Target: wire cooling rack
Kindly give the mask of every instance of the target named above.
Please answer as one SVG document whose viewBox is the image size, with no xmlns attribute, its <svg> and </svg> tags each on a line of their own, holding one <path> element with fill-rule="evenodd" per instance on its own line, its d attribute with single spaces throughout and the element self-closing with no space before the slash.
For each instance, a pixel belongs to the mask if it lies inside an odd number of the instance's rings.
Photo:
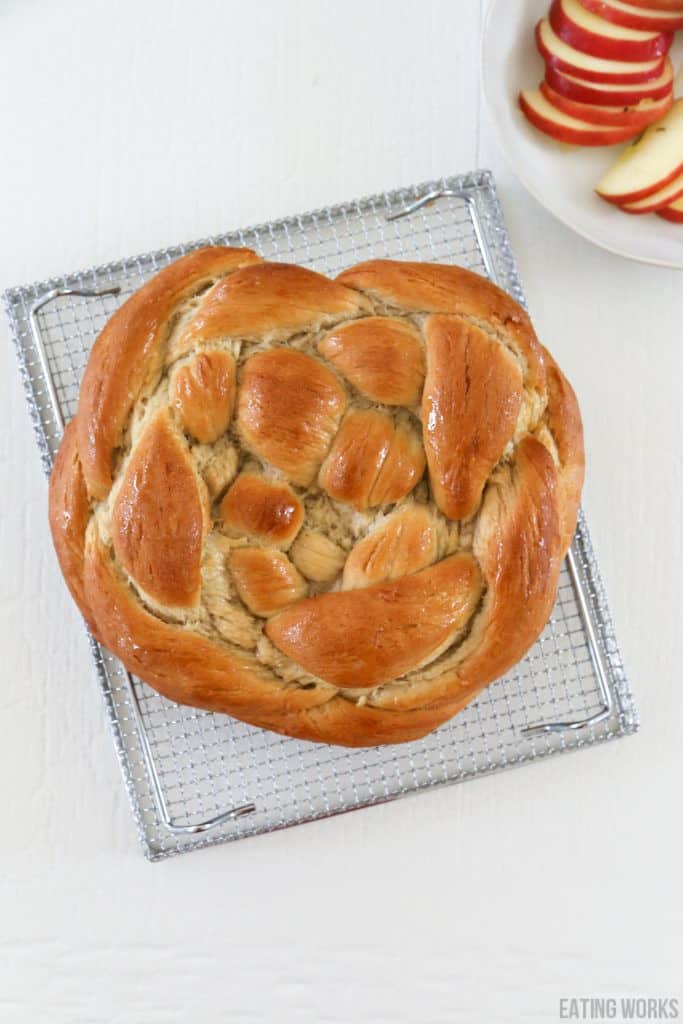
<svg viewBox="0 0 683 1024">
<path fill-rule="evenodd" d="M 175 705 L 127 674 L 120 663 L 90 638 L 99 680 L 133 814 L 146 855 L 151 859 L 297 824 L 516 765 L 634 732 L 638 721 L 585 521 L 582 517 L 561 577 L 557 603 L 547 629 L 523 662 L 501 680 L 484 690 L 473 704 L 422 741 L 402 745 L 354 750 L 288 739 L 221 716 Z M 456 263 L 491 277 L 520 301 L 524 300 L 491 175 L 482 170 L 387 193 L 118 262 L 7 292 L 5 297 L 36 437 L 47 473 L 61 438 L 62 423 L 74 414 L 80 379 L 94 338 L 123 299 L 174 258 L 206 242 L 253 247 L 265 258 L 300 263 L 333 275 L 352 263 L 376 256 Z"/>
</svg>

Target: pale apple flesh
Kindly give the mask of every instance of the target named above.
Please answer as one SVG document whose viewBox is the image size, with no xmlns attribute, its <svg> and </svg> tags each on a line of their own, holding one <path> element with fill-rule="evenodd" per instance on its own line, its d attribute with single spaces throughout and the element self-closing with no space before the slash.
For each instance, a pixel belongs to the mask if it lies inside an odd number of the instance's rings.
<svg viewBox="0 0 683 1024">
<path fill-rule="evenodd" d="M 673 33 L 653 32 L 624 27 L 605 20 L 584 8 L 577 0 L 553 0 L 549 15 L 551 27 L 561 39 L 577 50 L 594 56 L 621 61 L 649 61 L 665 55 L 670 49 L 673 39 Z"/>
<path fill-rule="evenodd" d="M 551 65 L 547 65 L 545 77 L 548 84 L 554 91 L 579 102 L 608 106 L 620 107 L 633 105 L 644 99 L 658 100 L 671 95 L 673 86 L 673 68 L 671 62 L 667 56 L 662 74 L 650 82 L 630 85 L 590 82 L 578 76 L 564 73 Z"/>
<path fill-rule="evenodd" d="M 621 210 L 631 214 L 645 214 L 654 212 L 669 205 L 683 195 L 683 173 L 674 178 L 669 184 L 640 200 L 630 203 L 621 204 Z"/>
<path fill-rule="evenodd" d="M 648 61 L 625 61 L 611 60 L 586 54 L 568 45 L 556 34 L 547 20 L 541 20 L 536 27 L 536 40 L 539 51 L 547 63 L 566 73 L 575 75 L 590 81 L 619 83 L 626 84 L 649 81 L 658 78 L 664 69 L 664 58 Z"/>
<path fill-rule="evenodd" d="M 658 216 L 671 222 L 676 223 L 683 223 L 683 198 L 681 198 L 667 206 L 656 211 Z"/>
<path fill-rule="evenodd" d="M 635 133 L 631 127 L 611 127 L 592 124 L 567 115 L 555 108 L 544 96 L 540 90 L 526 90 L 519 93 L 519 105 L 527 120 L 536 128 L 556 141 L 571 145 L 592 146 L 603 146 L 616 144 L 633 137 Z"/>
<path fill-rule="evenodd" d="M 674 100 L 671 93 L 662 100 L 654 101 L 646 99 L 634 105 L 617 107 L 577 102 L 566 97 L 552 89 L 547 82 L 542 82 L 540 89 L 545 98 L 557 109 L 570 116 L 592 124 L 616 127 L 630 127 L 634 134 L 642 130 L 665 115 Z"/>
<path fill-rule="evenodd" d="M 596 187 L 596 192 L 605 200 L 620 205 L 632 203 L 651 195 L 666 186 L 683 172 L 683 99 L 678 99 L 663 119 L 647 128 L 643 134 L 626 148 Z"/>
<path fill-rule="evenodd" d="M 608 21 L 628 27 L 646 30 L 669 32 L 683 28 L 683 6 L 671 11 L 659 11 L 643 9 L 623 0 L 578 0 L 585 9 Z"/>
</svg>

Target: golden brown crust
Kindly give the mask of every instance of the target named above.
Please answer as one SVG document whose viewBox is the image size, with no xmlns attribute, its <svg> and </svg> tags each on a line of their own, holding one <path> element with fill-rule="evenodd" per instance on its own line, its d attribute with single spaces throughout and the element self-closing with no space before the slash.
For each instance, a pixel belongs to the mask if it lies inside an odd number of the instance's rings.
<svg viewBox="0 0 683 1024">
<path fill-rule="evenodd" d="M 211 247 L 196 251 L 178 260 L 160 272 L 123 304 L 111 318 L 98 338 L 90 355 L 81 386 L 77 419 L 78 447 L 88 491 L 95 498 L 104 498 L 111 488 L 113 455 L 123 440 L 123 431 L 138 395 L 160 373 L 163 357 L 163 350 L 175 311 L 181 302 L 199 291 L 208 283 L 249 263 L 261 261 L 251 250 Z"/>
<path fill-rule="evenodd" d="M 389 446 L 369 495 L 369 506 L 382 506 L 398 502 L 408 496 L 424 475 L 426 463 L 421 439 L 413 426 L 409 423 L 398 421 L 396 425 Z"/>
<path fill-rule="evenodd" d="M 202 443 L 208 444 L 217 440 L 227 429 L 231 420 L 235 396 L 236 376 L 235 360 L 230 353 L 221 351 L 201 352 L 175 370 L 171 377 L 169 396 L 170 403 L 176 409 L 185 430 Z"/>
<path fill-rule="evenodd" d="M 373 687 L 402 676 L 437 656 L 467 622 L 479 599 L 481 579 L 477 564 L 468 554 L 453 556 L 415 574 L 354 591 L 332 592 L 304 600 L 269 620 L 265 632 L 277 648 L 315 675 L 340 687 Z"/>
<path fill-rule="evenodd" d="M 343 577 L 343 589 L 354 589 L 383 581 L 410 575 L 432 564 L 437 559 L 438 545 L 436 525 L 429 509 L 424 506 L 415 505 L 402 507 L 355 545 L 345 562 Z"/>
<path fill-rule="evenodd" d="M 88 604 L 95 618 L 103 624 L 99 638 L 130 670 L 170 699 L 180 703 L 228 714 L 258 726 L 304 739 L 358 746 L 407 741 L 425 735 L 454 712 L 446 704 L 402 715 L 356 705 L 340 697 L 332 697 L 326 687 L 294 688 L 274 685 L 269 673 L 246 654 L 231 651 L 199 635 L 153 616 L 139 603 L 118 573 L 99 537 L 95 533 L 88 548 L 84 568 L 84 580 Z"/>
<path fill-rule="evenodd" d="M 440 703 L 456 701 L 464 708 L 489 682 L 501 675 L 523 656 L 545 626 L 555 598 L 562 554 L 556 500 L 557 475 L 552 458 L 543 445 L 528 434 L 519 444 L 514 462 L 497 473 L 487 491 L 475 532 L 473 553 L 483 572 L 485 589 L 481 605 L 471 625 L 468 637 L 454 653 L 442 660 L 441 671 L 431 670 L 411 680 L 409 685 L 394 684 L 385 687 L 372 697 L 375 706 L 388 710 L 411 712 L 430 702 L 435 709 Z"/>
<path fill-rule="evenodd" d="M 441 313 L 472 317 L 478 321 L 484 321 L 494 330 L 499 331 L 520 354 L 527 366 L 529 387 L 542 389 L 546 384 L 542 349 L 527 314 L 508 294 L 488 280 L 466 269 L 456 266 L 382 260 L 372 260 L 350 268 L 339 275 L 336 280 L 349 287 L 356 288 L 391 305 L 417 313 Z"/>
<path fill-rule="evenodd" d="M 548 352 L 544 349 L 547 371 L 549 400 L 546 415 L 546 421 L 554 439 L 560 464 L 558 482 L 561 493 L 559 503 L 563 551 L 567 549 L 575 532 L 585 473 L 585 463 L 583 429 L 579 407 L 573 388 Z"/>
<path fill-rule="evenodd" d="M 280 551 L 276 549 L 244 547 L 234 550 L 230 557 L 230 566 L 239 596 L 253 614 L 262 617 L 268 617 L 285 608 L 306 595 L 307 588 L 304 580 L 286 556 Z"/>
<path fill-rule="evenodd" d="M 85 376 L 76 420 L 67 428 L 50 483 L 50 522 L 62 572 L 92 631 L 135 673 L 172 700 L 228 714 L 291 736 L 357 746 L 416 739 L 449 718 L 520 658 L 541 632 L 554 600 L 561 558 L 574 530 L 583 473 L 583 439 L 576 397 L 555 362 L 539 345 L 524 311 L 498 288 L 460 268 L 376 261 L 348 270 L 335 282 L 301 269 L 263 263 L 250 251 L 209 248 L 182 259 L 152 280 L 115 315 L 97 341 Z M 430 457 L 430 479 L 423 479 L 426 447 Z M 425 349 L 429 371 L 422 396 Z M 424 432 L 417 417 L 423 397 Z"/>
<path fill-rule="evenodd" d="M 232 275 L 215 286 L 181 337 L 175 350 L 176 356 L 184 354 L 198 344 L 217 339 L 238 338 L 254 338 L 271 334 L 292 333 L 304 327 L 323 326 L 336 320 L 357 316 L 368 307 L 361 295 L 315 272 L 298 266 L 275 263 L 260 263 Z"/>
<path fill-rule="evenodd" d="M 111 536 L 116 554 L 121 564 L 140 590 L 159 604 L 171 608 L 190 608 L 198 606 L 200 594 L 200 567 L 206 518 L 195 470 L 186 446 L 172 425 L 167 409 L 155 414 L 141 436 L 127 465 L 121 486 L 116 495 L 111 511 Z"/>
<path fill-rule="evenodd" d="M 519 444 L 513 464 L 503 469 L 487 492 L 477 524 L 474 540 L 474 553 L 482 569 L 487 587 L 487 594 L 482 611 L 473 626 L 468 642 L 469 652 L 458 666 L 458 675 L 463 679 L 483 684 L 495 679 L 509 667 L 521 659 L 544 627 L 554 604 L 563 552 L 556 493 L 557 473 L 551 456 L 543 445 L 528 434 Z"/>
<path fill-rule="evenodd" d="M 279 348 L 255 354 L 245 362 L 242 374 L 237 417 L 238 430 L 250 450 L 280 470 L 294 483 L 305 486 L 312 481 L 336 431 L 346 403 L 346 395 L 338 380 L 323 364 L 302 352 Z"/>
<path fill-rule="evenodd" d="M 220 505 L 220 516 L 225 526 L 239 536 L 247 535 L 259 538 L 268 543 L 285 548 L 291 544 L 303 523 L 304 511 L 302 504 L 288 485 L 271 482 L 255 472 L 242 472 L 226 493 Z"/>
<path fill-rule="evenodd" d="M 468 519 L 478 506 L 484 486 L 514 434 L 522 399 L 522 375 L 515 359 L 505 348 L 478 328 L 456 317 L 432 315 L 425 323 L 427 373 L 422 403 L 423 438 L 430 474 L 431 487 L 438 506 L 445 515 L 453 519 Z"/>
<path fill-rule="evenodd" d="M 463 690 L 454 699 L 425 705 L 419 708 L 405 712 L 381 709 L 365 704 L 360 705 L 339 697 L 317 704 L 306 710 L 288 713 L 278 718 L 276 725 L 261 724 L 276 731 L 299 738 L 322 743 L 331 743 L 354 747 L 365 747 L 378 745 L 403 743 L 422 738 L 462 709 L 477 693 Z"/>
<path fill-rule="evenodd" d="M 322 466 L 318 480 L 320 486 L 334 499 L 349 504 L 358 509 L 366 509 L 369 504 L 369 496 L 393 435 L 393 422 L 390 416 L 374 410 L 353 410 L 345 416 L 330 452 Z"/>
<path fill-rule="evenodd" d="M 90 514 L 90 505 L 78 452 L 76 421 L 72 420 L 66 427 L 61 445 L 56 457 L 50 480 L 49 493 L 49 519 L 53 541 L 61 569 L 72 596 L 93 631 L 94 623 L 85 598 L 83 579 L 85 536 Z"/>
<path fill-rule="evenodd" d="M 339 370 L 360 393 L 369 399 L 386 405 L 413 406 L 419 402 L 424 378 L 424 362 L 419 334 L 413 326 L 397 318 L 381 317 L 368 317 L 339 326 L 318 342 L 318 351 Z"/>
<path fill-rule="evenodd" d="M 320 471 L 319 484 L 334 499 L 351 505 L 360 510 L 401 500 L 415 487 L 424 472 L 425 461 L 421 442 L 413 428 L 401 423 L 395 424 L 390 414 L 373 410 L 352 410 L 344 419 L 328 456 Z"/>
<path fill-rule="evenodd" d="M 318 692 L 298 689 L 285 690 L 273 684 L 269 673 L 245 652 L 237 652 L 178 625 L 164 621 L 145 609 L 117 569 L 99 535 L 94 531 L 87 546 L 84 567 L 85 598 L 101 628 L 101 641 L 119 657 L 128 668 L 173 700 L 237 715 L 253 711 L 254 716 L 309 707 L 329 697 Z"/>
</svg>

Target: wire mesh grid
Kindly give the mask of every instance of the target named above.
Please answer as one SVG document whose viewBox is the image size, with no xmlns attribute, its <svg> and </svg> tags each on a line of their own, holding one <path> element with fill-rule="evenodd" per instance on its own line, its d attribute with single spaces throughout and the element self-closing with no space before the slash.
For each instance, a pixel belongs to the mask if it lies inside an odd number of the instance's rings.
<svg viewBox="0 0 683 1024">
<path fill-rule="evenodd" d="M 135 679 L 131 685 L 121 664 L 90 638 L 123 775 L 144 851 L 151 859 L 297 824 L 530 761 L 636 731 L 638 721 L 585 522 L 581 516 L 569 563 L 563 567 L 557 603 L 544 633 L 523 662 L 451 721 L 423 740 L 397 746 L 354 750 L 287 739 L 221 716 L 175 705 Z M 207 241 L 253 247 L 265 258 L 301 263 L 330 274 L 371 256 L 457 263 L 490 277 L 524 303 L 491 174 L 484 171 L 427 183 L 115 263 L 7 292 L 5 297 L 32 419 L 45 470 L 49 472 L 61 435 L 61 426 L 50 401 L 50 377 L 65 420 L 75 412 L 79 383 L 92 342 L 118 304 L 169 261 Z M 46 374 L 31 325 L 31 309 L 52 290 L 112 288 L 121 293 L 96 297 L 57 296 L 34 318 L 47 361 Z M 165 825 L 163 810 L 177 826 L 191 827 L 230 808 L 253 803 L 254 811 L 197 834 L 175 832 Z M 155 774 L 165 807 L 161 807 L 150 773 Z M 592 718 L 594 724 L 576 729 L 576 723 Z M 546 731 L 524 731 L 546 722 Z"/>
</svg>

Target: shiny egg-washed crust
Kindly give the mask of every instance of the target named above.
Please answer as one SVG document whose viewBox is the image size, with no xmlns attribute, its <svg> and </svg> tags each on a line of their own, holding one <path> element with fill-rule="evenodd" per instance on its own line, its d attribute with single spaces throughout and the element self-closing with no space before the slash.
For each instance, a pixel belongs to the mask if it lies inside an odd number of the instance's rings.
<svg viewBox="0 0 683 1024">
<path fill-rule="evenodd" d="M 575 528 L 584 470 L 581 418 L 574 393 L 517 303 L 485 279 L 457 267 L 378 260 L 349 268 L 333 281 L 304 268 L 264 262 L 250 250 L 210 247 L 185 256 L 156 275 L 112 316 L 93 348 L 82 384 L 77 414 L 65 431 L 50 483 L 50 523 L 62 573 L 93 634 L 133 672 L 171 700 L 223 713 L 283 734 L 321 742 L 363 746 L 419 739 L 457 712 L 524 655 L 543 629 L 555 601 L 560 565 Z"/>
</svg>

